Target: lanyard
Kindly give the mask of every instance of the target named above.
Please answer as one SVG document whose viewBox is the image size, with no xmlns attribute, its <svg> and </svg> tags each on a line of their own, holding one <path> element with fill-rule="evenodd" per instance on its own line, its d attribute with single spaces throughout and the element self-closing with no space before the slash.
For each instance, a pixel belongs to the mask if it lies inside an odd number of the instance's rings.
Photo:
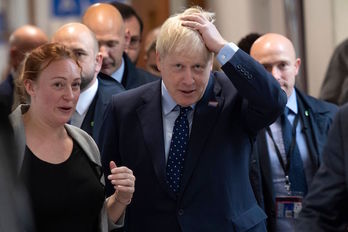
<svg viewBox="0 0 348 232">
<path fill-rule="evenodd" d="M 290 188 L 289 176 L 290 162 L 290 157 L 293 153 L 294 150 L 296 146 L 296 129 L 299 119 L 299 114 L 296 114 L 294 121 L 292 126 L 291 139 L 290 147 L 286 155 L 286 164 L 285 164 L 280 152 L 279 148 L 275 141 L 272 133 L 269 127 L 266 128 L 266 130 L 269 135 L 271 139 L 274 144 L 275 149 L 278 159 L 285 174 L 286 184 L 286 189 L 289 190 Z M 286 151 L 286 149 L 284 146 L 284 150 Z"/>
</svg>

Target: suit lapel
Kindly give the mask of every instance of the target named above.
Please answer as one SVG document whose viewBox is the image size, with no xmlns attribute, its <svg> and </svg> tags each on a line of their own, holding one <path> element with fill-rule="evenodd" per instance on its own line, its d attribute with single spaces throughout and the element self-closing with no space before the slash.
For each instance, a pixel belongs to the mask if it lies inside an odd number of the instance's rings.
<svg viewBox="0 0 348 232">
<path fill-rule="evenodd" d="M 159 182 L 163 189 L 171 196 L 175 199 L 175 196 L 169 189 L 166 183 L 166 173 L 164 144 L 163 131 L 163 126 L 161 100 L 161 83 L 160 80 L 157 84 L 153 85 L 153 88 L 146 92 L 143 97 L 144 101 L 144 104 L 140 106 L 137 110 L 138 117 L 141 123 L 145 144 L 148 150 L 151 157 L 154 169 Z M 153 139 L 158 138 L 160 139 Z"/>
<path fill-rule="evenodd" d="M 98 90 L 90 105 L 88 109 L 84 119 L 82 123 L 81 128 L 94 138 L 94 129 L 93 131 L 95 121 L 94 120 L 96 112 L 95 111 L 96 104 L 98 97 L 98 92 L 99 92 Z"/>
<path fill-rule="evenodd" d="M 272 171 L 271 165 L 268 148 L 267 146 L 266 131 L 267 130 L 263 129 L 259 132 L 257 140 L 257 144 L 256 151 L 259 155 L 259 160 L 261 169 L 261 173 L 263 181 L 264 182 L 266 187 L 271 194 L 273 192 L 273 188 Z"/>
<path fill-rule="evenodd" d="M 136 72 L 136 68 L 132 62 L 130 60 L 128 56 L 124 53 L 123 56 L 123 58 L 125 62 L 125 66 L 124 73 L 122 79 L 122 84 L 126 90 L 128 90 L 136 87 L 139 86 L 137 82 L 138 76 L 138 75 Z"/>
<path fill-rule="evenodd" d="M 310 109 L 306 109 L 303 103 L 303 102 L 299 96 L 299 94 L 297 94 L 297 100 L 299 111 L 300 117 L 302 124 L 302 132 L 304 133 L 306 140 L 307 145 L 310 153 L 310 157 L 313 164 L 317 167 L 319 166 L 319 152 L 317 148 L 318 148 L 318 140 L 317 136 L 319 133 L 315 127 L 316 124 L 313 122 L 312 115 L 313 117 L 312 112 Z"/>
<path fill-rule="evenodd" d="M 256 149 L 254 152 L 258 153 L 258 157 L 260 165 L 261 179 L 261 193 L 263 197 L 263 202 L 265 211 L 267 215 L 271 215 L 275 213 L 274 211 L 275 207 L 275 194 L 273 182 L 273 176 L 271 163 L 268 148 L 266 136 L 266 130 L 262 129 L 258 134 L 256 142 Z M 273 217 L 269 217 L 269 223 L 273 225 Z"/>
<path fill-rule="evenodd" d="M 204 145 L 209 137 L 211 131 L 220 112 L 224 102 L 224 98 L 220 96 L 221 92 L 221 86 L 214 83 L 213 77 L 211 76 L 206 90 L 201 100 L 197 104 L 195 108 L 192 125 L 187 156 L 185 162 L 181 186 L 179 195 L 182 195 L 186 188 L 202 151 L 204 149 Z"/>
</svg>

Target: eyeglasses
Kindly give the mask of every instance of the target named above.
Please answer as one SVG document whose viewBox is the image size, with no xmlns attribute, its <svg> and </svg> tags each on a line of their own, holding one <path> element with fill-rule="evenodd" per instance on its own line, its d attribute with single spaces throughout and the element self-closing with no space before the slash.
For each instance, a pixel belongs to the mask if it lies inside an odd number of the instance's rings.
<svg viewBox="0 0 348 232">
<path fill-rule="evenodd" d="M 141 37 L 139 36 L 131 36 L 130 42 L 128 48 L 133 49 L 137 49 L 139 46 L 141 41 Z"/>
</svg>

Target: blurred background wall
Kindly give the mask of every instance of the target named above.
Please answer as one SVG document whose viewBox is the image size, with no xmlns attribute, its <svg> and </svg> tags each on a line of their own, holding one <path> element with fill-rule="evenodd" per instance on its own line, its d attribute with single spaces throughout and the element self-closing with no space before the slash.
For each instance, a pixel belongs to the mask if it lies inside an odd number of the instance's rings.
<svg viewBox="0 0 348 232">
<path fill-rule="evenodd" d="M 216 12 L 216 24 L 223 36 L 229 41 L 238 42 L 240 38 L 251 32 L 265 33 L 270 32 L 280 33 L 292 39 L 296 46 L 297 53 L 300 54 L 304 64 L 303 69 L 297 81 L 298 86 L 314 96 L 318 96 L 320 88 L 329 60 L 336 45 L 348 37 L 348 31 L 344 25 L 348 25 L 348 0 L 343 0 L 124 0 L 120 2 L 132 4 L 138 13 L 143 19 L 145 24 L 143 37 L 151 29 L 161 24 L 170 14 L 180 11 L 185 7 L 198 4 L 207 9 Z M 0 0 L 0 53 L 1 57 L 0 72 L 2 72 L 7 63 L 8 50 L 7 45 L 8 35 L 19 26 L 26 24 L 33 24 L 38 26 L 50 36 L 62 24 L 72 21 L 78 21 L 86 8 L 97 0 Z M 140 61 L 138 66 L 143 66 Z"/>
</svg>

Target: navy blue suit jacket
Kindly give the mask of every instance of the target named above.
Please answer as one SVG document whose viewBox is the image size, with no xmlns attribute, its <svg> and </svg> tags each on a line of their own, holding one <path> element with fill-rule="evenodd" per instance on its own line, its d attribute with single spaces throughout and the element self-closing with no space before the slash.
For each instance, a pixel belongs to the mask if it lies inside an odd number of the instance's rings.
<svg viewBox="0 0 348 232">
<path fill-rule="evenodd" d="M 327 135 L 335 114 L 337 111 L 337 106 L 333 104 L 316 99 L 303 93 L 297 89 L 295 89 L 297 98 L 299 116 L 303 126 L 302 130 L 304 134 L 309 150 L 309 154 L 312 161 L 316 166 L 317 169 L 321 161 L 321 156 L 324 145 L 327 139 Z M 265 211 L 268 216 L 268 231 L 275 231 L 275 199 L 273 185 L 272 172 L 266 137 L 266 131 L 264 128 L 257 137 L 256 144 L 251 160 L 250 176 L 252 185 L 257 199 L 261 206 L 264 207 Z"/>
<path fill-rule="evenodd" d="M 164 147 L 161 95 L 161 81 L 153 82 L 135 89 L 114 96 L 107 110 L 99 143 L 105 174 L 109 174 L 109 161 L 114 160 L 118 166 L 124 165 L 132 169 L 136 178 L 135 191 L 132 202 L 126 210 L 126 231 L 164 231 L 168 232 L 187 231 L 265 231 L 265 214 L 257 204 L 249 180 L 248 169 L 249 159 L 252 148 L 252 139 L 260 129 L 272 123 L 283 110 L 286 103 L 286 95 L 275 80 L 263 67 L 242 51 L 238 50 L 231 60 L 225 64 L 222 68 L 226 74 L 216 72 L 211 75 L 207 88 L 201 100 L 197 103 L 194 113 L 187 157 L 185 163 L 181 187 L 177 197 L 170 191 L 166 183 L 166 169 Z M 113 191 L 112 186 L 107 180 L 107 190 L 110 195 Z"/>
<path fill-rule="evenodd" d="M 122 84 L 126 90 L 138 87 L 142 85 L 159 79 L 159 78 L 144 70 L 136 67 L 125 53 L 124 52 L 123 57 L 123 58 L 125 62 L 125 70 L 122 79 Z"/>
<path fill-rule="evenodd" d="M 336 115 L 329 133 L 327 142 L 323 150 L 323 161 L 314 178 L 306 198 L 304 199 L 303 208 L 300 213 L 299 222 L 297 225 L 297 231 L 314 231 L 318 232 L 339 231 L 348 231 L 348 219 L 347 215 L 348 207 L 348 125 L 348 103 L 340 108 Z"/>
<path fill-rule="evenodd" d="M 98 79 L 98 89 L 96 94 L 87 112 L 83 122 L 81 128 L 92 136 L 95 141 L 98 141 L 98 137 L 100 132 L 103 119 L 107 106 L 111 99 L 112 95 L 120 93 L 125 90 L 121 84 L 109 76 L 100 72 L 97 77 Z"/>
</svg>

